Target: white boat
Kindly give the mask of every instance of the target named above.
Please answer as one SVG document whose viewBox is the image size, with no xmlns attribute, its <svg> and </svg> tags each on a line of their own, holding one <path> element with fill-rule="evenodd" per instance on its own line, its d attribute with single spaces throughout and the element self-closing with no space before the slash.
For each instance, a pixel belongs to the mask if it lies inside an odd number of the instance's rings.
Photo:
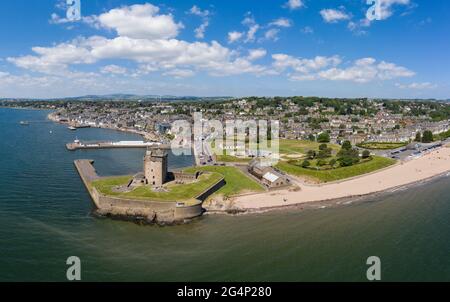
<svg viewBox="0 0 450 302">
<path fill-rule="evenodd" d="M 72 126 L 71 126 L 69 127 L 68 128 L 68 129 L 74 131 L 78 129 Z"/>
</svg>

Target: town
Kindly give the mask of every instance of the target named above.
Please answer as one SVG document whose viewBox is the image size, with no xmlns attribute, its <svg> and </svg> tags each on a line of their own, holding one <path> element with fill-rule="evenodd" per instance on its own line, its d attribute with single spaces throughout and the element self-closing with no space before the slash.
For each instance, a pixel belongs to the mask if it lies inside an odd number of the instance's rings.
<svg viewBox="0 0 450 302">
<path fill-rule="evenodd" d="M 225 100 L 163 101 L 48 101 L 34 102 L 0 101 L 0 106 L 29 106 L 56 110 L 55 117 L 58 121 L 67 123 L 76 127 L 95 127 L 117 129 L 143 134 L 147 140 L 166 141 L 173 138 L 170 130 L 172 122 L 178 120 L 193 120 L 192 114 L 200 111 L 205 119 L 225 121 L 231 119 L 249 120 L 253 119 L 280 120 L 280 137 L 287 139 L 316 140 L 323 132 L 329 136 L 329 142 L 338 144 L 347 140 L 355 145 L 366 142 L 389 143 L 405 143 L 416 139 L 418 132 L 422 136 L 425 131 L 431 131 L 435 136 L 449 131 L 450 105 L 446 102 L 433 101 L 397 100 L 346 99 L 333 99 L 313 97 L 251 97 Z"/>
</svg>

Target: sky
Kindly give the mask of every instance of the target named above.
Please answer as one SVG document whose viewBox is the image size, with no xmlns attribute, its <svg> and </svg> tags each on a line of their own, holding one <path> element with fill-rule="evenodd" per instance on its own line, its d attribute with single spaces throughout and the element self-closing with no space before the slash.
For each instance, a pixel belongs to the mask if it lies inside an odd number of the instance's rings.
<svg viewBox="0 0 450 302">
<path fill-rule="evenodd" d="M 163 1 L 109 0 L 0 0 L 0 97 L 51 98 L 97 94 L 125 93 L 143 95 L 236 96 L 290 96 L 294 95 L 332 97 L 408 98 L 427 98 L 450 99 L 450 1 L 430 0 L 170 0 Z M 68 14 L 78 7 L 71 1 L 80 1 L 80 14 Z"/>
</svg>

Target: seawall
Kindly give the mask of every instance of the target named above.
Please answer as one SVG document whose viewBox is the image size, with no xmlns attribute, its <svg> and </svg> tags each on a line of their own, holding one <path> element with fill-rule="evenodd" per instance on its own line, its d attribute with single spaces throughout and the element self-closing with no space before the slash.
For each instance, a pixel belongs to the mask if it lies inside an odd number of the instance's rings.
<svg viewBox="0 0 450 302">
<path fill-rule="evenodd" d="M 97 209 L 96 214 L 103 216 L 117 218 L 127 220 L 132 220 L 147 223 L 155 223 L 164 225 L 182 223 L 187 220 L 193 219 L 202 215 L 204 211 L 202 207 L 202 200 L 197 199 L 192 201 L 188 204 L 180 203 L 176 201 L 166 201 L 138 200 L 107 196 L 99 192 L 91 183 L 96 180 L 101 178 L 96 173 L 92 160 L 76 160 L 74 164 L 94 203 Z M 202 197 L 213 193 L 219 186 L 219 182 L 198 197 Z"/>
</svg>

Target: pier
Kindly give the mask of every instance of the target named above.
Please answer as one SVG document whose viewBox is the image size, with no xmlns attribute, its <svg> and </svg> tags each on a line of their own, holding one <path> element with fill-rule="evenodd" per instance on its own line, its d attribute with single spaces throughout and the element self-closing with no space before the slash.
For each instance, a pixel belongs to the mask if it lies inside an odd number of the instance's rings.
<svg viewBox="0 0 450 302">
<path fill-rule="evenodd" d="M 132 141 L 126 141 L 110 142 L 106 141 L 100 142 L 82 142 L 76 139 L 74 142 L 66 144 L 66 148 L 70 151 L 75 151 L 81 149 L 102 149 L 125 148 L 151 148 L 166 149 L 170 149 L 170 145 L 164 144 L 157 142 Z"/>
</svg>

